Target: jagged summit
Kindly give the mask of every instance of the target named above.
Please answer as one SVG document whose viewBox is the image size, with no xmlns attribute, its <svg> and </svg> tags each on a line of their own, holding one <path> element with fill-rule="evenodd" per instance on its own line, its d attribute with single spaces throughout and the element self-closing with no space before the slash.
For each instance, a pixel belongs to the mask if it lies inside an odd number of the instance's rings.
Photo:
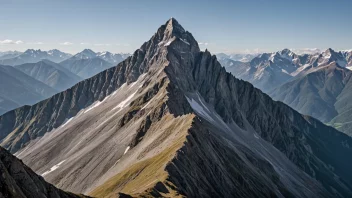
<svg viewBox="0 0 352 198">
<path fill-rule="evenodd" d="M 175 40 L 181 41 L 188 45 L 191 45 L 195 47 L 199 48 L 198 44 L 195 40 L 191 33 L 190 33 L 183 28 L 176 19 L 172 18 L 171 17 L 165 24 L 161 26 L 156 34 L 161 34 L 163 35 L 160 42 L 164 42 L 162 43 L 158 43 L 159 45 L 164 44 L 164 46 L 168 46 Z"/>
<path fill-rule="evenodd" d="M 172 18 L 171 18 L 166 22 L 165 27 L 166 25 L 165 34 L 175 33 L 173 34 L 181 34 L 185 33 L 185 29 L 180 25 L 176 19 Z"/>
</svg>

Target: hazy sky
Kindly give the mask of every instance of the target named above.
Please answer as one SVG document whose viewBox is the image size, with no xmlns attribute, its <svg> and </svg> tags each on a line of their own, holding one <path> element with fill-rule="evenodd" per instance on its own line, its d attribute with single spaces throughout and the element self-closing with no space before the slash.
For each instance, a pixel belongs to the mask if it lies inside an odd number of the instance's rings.
<svg viewBox="0 0 352 198">
<path fill-rule="evenodd" d="M 176 18 L 183 27 L 192 33 L 203 49 L 207 47 L 211 52 L 235 52 L 274 51 L 284 48 L 296 49 L 309 48 L 317 48 L 352 49 L 352 33 L 351 16 L 352 0 L 215 0 L 98 0 L 0 0 L 0 51 L 11 50 L 24 50 L 30 48 L 46 50 L 56 48 L 63 51 L 74 53 L 86 48 L 90 48 L 96 51 L 131 52 L 138 48 L 154 34 L 159 26 L 163 24 L 171 17 Z"/>
</svg>

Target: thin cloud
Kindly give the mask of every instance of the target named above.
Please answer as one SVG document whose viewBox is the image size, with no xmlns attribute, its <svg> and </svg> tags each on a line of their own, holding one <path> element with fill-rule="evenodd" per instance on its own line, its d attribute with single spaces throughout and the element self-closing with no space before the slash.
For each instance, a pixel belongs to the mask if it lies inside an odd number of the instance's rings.
<svg viewBox="0 0 352 198">
<path fill-rule="evenodd" d="M 68 46 L 69 45 L 73 45 L 73 43 L 69 42 L 63 42 L 65 43 L 60 43 L 60 45 L 64 45 Z"/>
<path fill-rule="evenodd" d="M 79 44 L 83 45 L 90 45 L 90 43 L 82 42 L 82 43 Z"/>
<path fill-rule="evenodd" d="M 26 43 L 26 44 L 39 45 L 43 45 L 45 43 L 41 42 L 29 42 L 31 43 Z"/>
<path fill-rule="evenodd" d="M 20 40 L 14 41 L 15 40 L 6 39 L 1 41 L 0 39 L 0 44 L 23 44 L 24 42 Z"/>
<path fill-rule="evenodd" d="M 111 46 L 111 44 L 93 44 L 96 46 Z"/>
<path fill-rule="evenodd" d="M 198 45 L 204 45 L 206 46 L 210 43 L 204 42 L 199 42 Z"/>
<path fill-rule="evenodd" d="M 292 51 L 298 54 L 310 54 L 321 53 L 322 51 L 320 49 L 316 48 L 303 48 L 301 49 L 291 49 Z"/>
</svg>

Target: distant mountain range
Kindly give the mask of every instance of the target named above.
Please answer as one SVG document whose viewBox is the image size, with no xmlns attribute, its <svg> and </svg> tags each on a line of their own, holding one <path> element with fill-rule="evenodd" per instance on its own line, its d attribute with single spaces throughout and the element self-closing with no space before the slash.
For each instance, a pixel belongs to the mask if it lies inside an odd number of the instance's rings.
<svg viewBox="0 0 352 198">
<path fill-rule="evenodd" d="M 0 86 L 0 115 L 10 110 L 23 105 L 29 105 L 49 97 L 54 94 L 67 89 L 82 80 L 90 77 L 100 72 L 117 64 L 129 56 L 129 54 L 115 54 L 108 52 L 100 52 L 96 53 L 91 50 L 87 49 L 73 56 L 55 49 L 47 51 L 35 50 L 29 49 L 24 52 L 10 51 L 0 53 L 0 62 L 7 65 L 13 66 L 13 68 L 2 65 L 0 73 L 2 77 L 1 81 L 3 82 Z"/>
<path fill-rule="evenodd" d="M 71 61 L 74 60 L 91 59 L 96 58 L 100 58 L 107 62 L 108 62 L 115 65 L 121 62 L 129 56 L 130 56 L 130 54 L 126 54 L 120 53 L 122 54 L 115 54 L 110 52 L 104 51 L 106 52 L 94 52 L 93 50 L 89 49 L 84 49 L 83 51 L 76 54 L 70 58 Z"/>
<path fill-rule="evenodd" d="M 30 105 L 49 97 L 53 95 L 58 92 L 58 91 L 43 83 L 23 73 L 15 68 L 11 66 L 4 66 L 0 65 L 0 115 L 16 107 L 24 105 Z"/>
<path fill-rule="evenodd" d="M 24 52 L 14 51 L 6 51 L 4 52 L 0 52 L 0 60 L 6 59 L 10 59 L 18 56 L 22 54 Z"/>
<path fill-rule="evenodd" d="M 30 49 L 29 49 L 24 52 L 14 57 L 6 59 L 2 59 L 0 60 L 0 64 L 13 66 L 28 63 L 35 63 L 40 61 L 44 59 L 46 59 L 57 63 L 67 59 L 71 57 L 72 55 L 60 51 L 55 49 L 53 50 L 45 51 Z"/>
<path fill-rule="evenodd" d="M 231 54 L 220 53 L 216 54 L 216 55 L 219 61 L 220 60 L 224 60 L 229 59 L 235 61 L 248 62 L 250 61 L 258 55 L 259 54 Z"/>
<path fill-rule="evenodd" d="M 39 50 L 29 49 L 24 52 L 12 51 L 0 52 L 0 64 L 13 66 L 28 63 L 36 63 L 42 60 L 49 60 L 53 62 L 58 63 L 63 61 L 72 57 L 72 55 L 68 53 L 62 52 L 56 49 L 45 51 Z M 112 64 L 116 64 L 122 61 L 127 58 L 131 54 L 125 53 L 119 53 L 115 54 L 107 51 L 103 52 L 94 52 L 89 49 L 87 49 L 75 55 L 75 59 L 85 59 L 98 57 Z"/>
<path fill-rule="evenodd" d="M 249 83 L 234 77 L 221 66 L 216 57 L 208 51 L 201 51 L 197 41 L 175 19 L 171 18 L 157 30 L 155 34 L 129 57 L 119 64 L 82 81 L 70 88 L 36 104 L 19 108 L 0 116 L 0 145 L 7 149 L 49 182 L 66 191 L 89 194 L 94 197 L 258 197 L 352 197 L 352 173 L 350 169 L 352 162 L 352 138 L 334 129 L 309 116 L 303 115 L 281 102 L 275 102 L 266 94 Z M 268 59 L 274 62 L 297 57 L 287 51 L 281 53 L 261 56 L 253 63 Z M 284 65 L 279 68 L 284 69 L 290 77 L 292 65 Z M 87 57 L 93 59 L 98 57 Z"/>
<path fill-rule="evenodd" d="M 352 64 L 351 51 L 334 52 L 331 48 L 322 53 L 298 55 L 287 49 L 272 53 L 267 53 L 259 54 L 250 61 L 245 63 L 225 58 L 219 58 L 220 63 L 230 72 L 237 77 L 250 82 L 255 86 L 266 93 L 295 78 L 296 77 L 304 75 L 309 72 L 314 68 L 335 62 L 341 67 L 349 68 Z"/>
<path fill-rule="evenodd" d="M 350 70 L 352 65 L 352 51 L 343 51 L 337 52 L 332 49 L 328 49 L 321 53 L 298 55 L 287 49 L 277 52 L 260 54 L 251 61 L 245 63 L 228 59 L 219 59 L 223 66 L 237 77 L 250 82 L 255 86 L 267 93 L 274 99 L 281 101 L 289 105 L 301 113 L 315 117 L 325 123 L 327 123 L 352 136 L 352 103 L 349 99 L 352 95 L 351 89 L 352 83 L 350 79 L 352 74 Z"/>
<path fill-rule="evenodd" d="M 35 63 L 28 63 L 16 66 L 15 67 L 15 68 L 32 77 L 35 79 L 40 81 L 53 88 L 59 92 L 59 91 L 63 91 L 69 88 L 80 81 L 84 79 L 74 74 L 64 67 L 56 63 L 52 62 L 48 60 L 42 60 L 42 61 Z"/>
<path fill-rule="evenodd" d="M 115 54 L 108 52 L 99 52 L 97 53 L 89 49 L 86 49 L 81 52 L 80 52 L 68 59 L 59 63 L 61 65 L 73 73 L 79 76 L 84 79 L 94 76 L 96 74 L 113 66 L 115 66 L 129 56 L 129 54 Z"/>
</svg>

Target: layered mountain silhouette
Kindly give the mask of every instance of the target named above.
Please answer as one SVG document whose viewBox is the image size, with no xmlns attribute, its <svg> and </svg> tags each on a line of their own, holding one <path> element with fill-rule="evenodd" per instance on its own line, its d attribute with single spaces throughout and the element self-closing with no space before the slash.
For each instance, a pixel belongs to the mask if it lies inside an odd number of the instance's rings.
<svg viewBox="0 0 352 198">
<path fill-rule="evenodd" d="M 4 66 L 0 65 L 0 115 L 8 111 L 20 106 L 25 105 L 31 105 L 37 102 L 47 98 L 58 92 L 49 86 L 39 81 L 34 79 L 11 66 Z"/>
<path fill-rule="evenodd" d="M 217 57 L 220 62 L 223 60 L 230 60 L 244 62 L 249 62 L 259 54 L 252 53 L 254 54 L 231 54 L 219 53 L 215 55 L 217 56 Z"/>
<path fill-rule="evenodd" d="M 85 50 L 62 62 L 59 64 L 61 65 L 73 73 L 79 76 L 84 79 L 91 77 L 113 66 L 115 66 L 126 58 L 127 58 L 127 55 L 115 54 L 108 52 L 97 53 L 89 49 L 85 49 Z"/>
<path fill-rule="evenodd" d="M 352 72 L 348 69 L 339 66 L 335 63 L 331 63 L 327 65 L 318 67 L 307 74 L 302 76 L 281 86 L 269 93 L 273 98 L 273 99 L 282 101 L 302 113 L 317 118 L 323 122 L 328 123 L 334 119 L 334 123 L 339 124 L 335 127 L 351 135 L 351 129 L 348 123 L 352 114 L 349 113 L 352 104 L 349 104 L 350 92 L 350 88 Z M 340 121 L 343 114 L 346 119 Z M 345 122 L 347 125 L 343 126 Z"/>
<path fill-rule="evenodd" d="M 58 63 L 71 57 L 72 55 L 60 51 L 55 49 L 53 50 L 45 51 L 30 49 L 29 49 L 15 57 L 5 59 L 1 58 L 0 60 L 0 64 L 4 65 L 8 65 L 12 66 L 19 65 L 27 63 L 35 63 L 45 59 Z"/>
<path fill-rule="evenodd" d="M 65 68 L 58 64 L 47 60 L 44 60 L 36 63 L 29 63 L 21 65 L 15 66 L 15 68 L 34 78 L 59 91 L 63 91 L 69 88 L 83 79 L 74 74 Z"/>
<path fill-rule="evenodd" d="M 134 196 L 173 197 L 352 197 L 352 174 L 349 169 L 352 162 L 352 138 L 326 125 L 311 117 L 302 115 L 281 102 L 276 102 L 249 83 L 236 78 L 222 67 L 215 56 L 206 51 L 200 51 L 197 41 L 173 18 L 159 28 L 155 34 L 128 58 L 119 64 L 77 84 L 71 88 L 37 104 L 16 109 L 7 113 L 0 117 L 0 144 L 21 159 L 37 173 L 58 187 L 76 193 L 83 193 L 98 197 Z"/>
<path fill-rule="evenodd" d="M 309 73 L 317 67 L 329 65 L 331 63 L 335 63 L 341 67 L 351 67 L 351 57 L 352 51 L 336 52 L 331 49 L 327 49 L 324 53 L 298 55 L 287 49 L 272 53 L 264 53 L 259 55 L 248 62 L 242 63 L 244 62 L 234 61 L 228 58 L 220 59 L 220 63 L 231 73 L 237 77 L 252 83 L 256 87 L 267 93 L 289 81 L 296 79 Z"/>
<path fill-rule="evenodd" d="M 16 51 L 6 51 L 4 52 L 0 52 L 0 60 L 13 58 L 19 56 L 21 53 L 22 55 L 22 52 Z"/>
<path fill-rule="evenodd" d="M 351 59 L 352 51 L 346 51 L 336 52 L 332 49 L 328 49 L 324 52 L 310 55 L 309 54 L 299 55 L 295 54 L 289 50 L 286 49 L 275 53 L 265 53 L 260 55 L 249 62 L 241 62 L 228 59 L 220 59 L 221 64 L 230 72 L 237 77 L 250 82 L 263 91 L 267 93 L 274 99 L 283 102 L 303 114 L 312 116 L 323 122 L 333 126 L 345 133 L 351 135 L 352 125 L 352 111 L 350 103 L 347 98 L 350 98 L 349 83 L 351 76 Z"/>
</svg>

